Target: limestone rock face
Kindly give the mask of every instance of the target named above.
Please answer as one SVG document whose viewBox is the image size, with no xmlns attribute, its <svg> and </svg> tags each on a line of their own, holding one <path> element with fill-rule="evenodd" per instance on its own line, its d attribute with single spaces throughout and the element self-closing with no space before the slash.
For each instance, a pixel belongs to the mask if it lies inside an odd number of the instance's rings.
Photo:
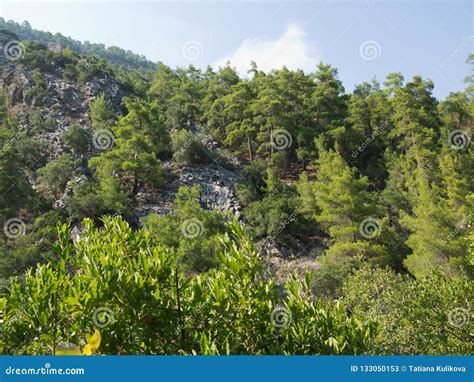
<svg viewBox="0 0 474 382">
<path fill-rule="evenodd" d="M 181 168 L 174 169 L 170 163 L 165 163 L 165 166 L 176 175 L 176 179 L 172 182 L 158 195 L 143 192 L 139 194 L 138 202 L 135 207 L 135 211 L 138 217 L 143 217 L 153 212 L 161 215 L 165 215 L 171 211 L 172 205 L 179 187 L 186 186 L 200 185 L 201 189 L 201 203 L 203 208 L 221 211 L 227 211 L 239 218 L 241 208 L 236 197 L 234 187 L 239 177 L 239 173 L 238 169 L 229 170 L 216 163 L 205 165 L 192 165 Z"/>
<path fill-rule="evenodd" d="M 121 88 L 118 82 L 112 77 L 106 74 L 82 85 L 64 80 L 60 71 L 56 73 L 42 73 L 42 79 L 45 83 L 47 89 L 44 95 L 38 96 L 31 95 L 28 91 L 33 86 L 32 71 L 12 62 L 2 62 L 0 69 L 0 86 L 3 90 L 6 100 L 7 107 L 12 114 L 16 116 L 21 128 L 26 129 L 32 128 L 31 123 L 31 111 L 36 110 L 44 121 L 52 121 L 52 127 L 50 131 L 41 133 L 37 138 L 44 140 L 48 143 L 48 159 L 57 158 L 65 149 L 62 139 L 62 133 L 75 123 L 87 130 L 91 131 L 91 124 L 89 112 L 89 106 L 92 101 L 102 94 L 111 102 L 117 115 L 121 113 L 121 103 L 123 96 L 131 95 Z"/>
</svg>

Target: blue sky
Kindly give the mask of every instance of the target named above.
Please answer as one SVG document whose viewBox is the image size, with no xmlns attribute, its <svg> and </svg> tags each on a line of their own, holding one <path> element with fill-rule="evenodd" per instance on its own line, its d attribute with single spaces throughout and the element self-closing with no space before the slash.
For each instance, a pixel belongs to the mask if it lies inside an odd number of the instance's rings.
<svg viewBox="0 0 474 382">
<path fill-rule="evenodd" d="M 474 50 L 474 1 L 411 1 L 286 1 L 282 2 L 260 1 L 158 1 L 134 2 L 126 0 L 116 1 L 40 1 L 2 0 L 0 16 L 19 22 L 26 20 L 36 29 L 58 32 L 76 39 L 119 46 L 147 56 L 150 60 L 163 62 L 171 66 L 186 66 L 190 63 L 203 68 L 208 65 L 218 66 L 228 60 L 244 74 L 253 58 L 261 68 L 267 70 L 285 65 L 293 69 L 301 68 L 308 72 L 321 60 L 338 68 L 340 77 L 349 92 L 355 84 L 375 77 L 382 81 L 391 71 L 399 71 L 408 79 L 417 74 L 435 81 L 435 96 L 442 99 L 451 91 L 463 90 L 463 80 L 469 70 L 465 60 Z"/>
</svg>

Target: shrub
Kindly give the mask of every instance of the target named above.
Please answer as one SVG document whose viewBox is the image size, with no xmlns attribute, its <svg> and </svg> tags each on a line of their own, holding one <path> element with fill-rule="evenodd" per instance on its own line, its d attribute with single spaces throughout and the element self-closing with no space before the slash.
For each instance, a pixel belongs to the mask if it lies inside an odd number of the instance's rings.
<svg viewBox="0 0 474 382">
<path fill-rule="evenodd" d="M 154 243 L 164 245 L 169 248 L 175 249 L 177 258 L 185 271 L 192 272 L 202 272 L 219 265 L 218 252 L 221 248 L 220 238 L 227 230 L 225 224 L 225 215 L 216 211 L 207 211 L 201 208 L 199 203 L 200 189 L 198 185 L 191 188 L 181 187 L 176 196 L 174 210 L 165 216 L 153 214 L 148 216 L 144 221 L 144 226 L 151 235 Z"/>
<path fill-rule="evenodd" d="M 199 134 L 194 134 L 187 130 L 183 129 L 176 132 L 171 135 L 173 157 L 173 161 L 179 164 L 206 163 L 210 162 L 210 158 L 206 153 L 207 150 L 201 142 L 201 138 Z"/>
<path fill-rule="evenodd" d="M 344 302 L 356 316 L 364 311 L 368 318 L 378 321 L 381 329 L 376 339 L 372 352 L 376 354 L 396 354 L 435 355 L 469 354 L 472 349 L 472 314 L 471 307 L 474 290 L 474 283 L 466 277 L 449 278 L 443 275 L 435 275 L 419 280 L 407 278 L 388 269 L 373 269 L 364 266 L 345 282 L 343 288 Z"/>
<path fill-rule="evenodd" d="M 96 229 L 90 221 L 84 221 L 84 230 L 79 240 L 74 245 L 69 242 L 70 233 L 65 225 L 59 228 L 59 241 L 54 247 L 58 261 L 39 266 L 36 270 L 27 272 L 23 282 L 14 282 L 11 287 L 11 294 L 0 302 L 4 311 L 3 337 L 0 346 L 8 354 L 55 354 L 62 343 L 85 344 L 87 335 L 95 332 L 99 323 L 101 339 L 99 353 L 106 354 L 359 354 L 367 351 L 371 339 L 376 333 L 375 322 L 364 323 L 354 316 L 348 318 L 341 303 L 325 304 L 311 297 L 309 289 L 310 277 L 299 283 L 294 277 L 286 284 L 287 298 L 281 299 L 272 282 L 261 278 L 259 259 L 255 248 L 243 235 L 239 225 L 229 227 L 232 234 L 222 236 L 224 248 L 219 254 L 222 267 L 203 275 L 186 277 L 177 269 L 172 251 L 162 246 L 154 246 L 148 233 L 141 231 L 135 232 L 120 218 L 105 218 L 101 229 Z"/>
<path fill-rule="evenodd" d="M 87 131 L 83 129 L 80 125 L 74 123 L 68 130 L 64 132 L 63 137 L 65 143 L 74 153 L 78 155 L 82 155 L 88 152 L 90 147 L 91 138 Z"/>
<path fill-rule="evenodd" d="M 46 166 L 38 170 L 38 182 L 40 189 L 48 193 L 51 193 L 56 196 L 60 195 L 64 190 L 68 182 L 71 178 L 78 162 L 69 154 L 63 154 L 55 160 L 49 162 Z"/>
<path fill-rule="evenodd" d="M 35 69 L 32 73 L 33 86 L 29 89 L 27 90 L 27 94 L 36 98 L 37 98 L 41 97 L 45 95 L 47 91 L 47 86 L 46 82 L 42 79 L 42 74 L 40 70 L 39 69 Z"/>
</svg>

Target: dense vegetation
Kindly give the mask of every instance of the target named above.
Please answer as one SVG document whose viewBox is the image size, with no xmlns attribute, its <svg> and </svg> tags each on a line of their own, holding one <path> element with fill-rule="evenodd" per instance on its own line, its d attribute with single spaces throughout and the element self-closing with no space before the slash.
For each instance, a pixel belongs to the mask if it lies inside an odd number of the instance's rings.
<svg viewBox="0 0 474 382">
<path fill-rule="evenodd" d="M 67 48 L 79 54 L 88 54 L 97 56 L 109 60 L 113 63 L 131 69 L 154 69 L 154 63 L 148 60 L 143 56 L 138 55 L 130 51 L 126 51 L 116 46 L 107 47 L 103 44 L 91 43 L 87 41 L 81 42 L 65 36 L 59 33 L 54 34 L 33 29 L 30 24 L 26 21 L 20 24 L 11 20 L 7 21 L 0 17 L 0 29 L 4 29 L 16 33 L 21 40 L 25 40 L 34 41 L 46 45 L 55 45 L 61 48 Z"/>
<path fill-rule="evenodd" d="M 0 232 L 0 284 L 5 297 L 0 303 L 5 316 L 0 346 L 5 354 L 57 354 L 86 345 L 97 328 L 102 342 L 96 351 L 107 354 L 462 354 L 471 352 L 474 255 L 472 218 L 474 213 L 474 153 L 470 144 L 474 126 L 474 74 L 466 78 L 467 88 L 439 102 L 432 94 L 434 83 L 417 76 L 407 82 L 400 73 L 390 73 L 382 84 L 376 81 L 359 84 L 351 94 L 346 93 L 334 67 L 320 63 L 313 74 L 284 68 L 265 74 L 254 65 L 249 77 L 241 79 L 231 67 L 202 71 L 194 67 L 173 69 L 159 63 L 152 79 L 119 71 L 105 60 L 76 54 L 68 48 L 54 54 L 39 43 L 25 42 L 26 54 L 16 63 L 32 71 L 32 97 L 45 97 L 44 74 L 56 70 L 69 82 L 85 83 L 103 75 L 120 77 L 135 96 L 123 99 L 124 114 L 117 118 L 105 94 L 89 105 L 94 138 L 77 124 L 63 135 L 67 151 L 53 161 L 42 160 L 41 133 L 55 127 L 32 110 L 27 131 L 21 128 L 0 95 L 0 223 L 19 223 Z M 200 207 L 198 187 L 179 189 L 173 211 L 166 216 L 150 215 L 137 224 L 132 210 L 140 189 L 159 193 L 172 178 L 162 162 L 173 161 L 175 167 L 216 162 L 225 168 L 236 157 L 243 166 L 236 189 L 246 222 L 242 228 L 231 216 Z M 265 268 L 265 259 L 258 255 L 256 243 L 269 238 L 289 247 L 300 242 L 312 250 L 325 252 L 318 258 L 319 268 L 302 280 L 292 275 L 284 285 L 276 285 Z M 51 203 L 69 189 L 64 208 L 54 210 Z M 82 227 L 73 244 L 68 226 Z M 91 158 L 91 150 L 99 145 L 101 153 Z M 215 141 L 218 149 L 209 149 L 208 140 Z M 29 183 L 31 176 L 38 182 L 34 190 Z"/>
</svg>

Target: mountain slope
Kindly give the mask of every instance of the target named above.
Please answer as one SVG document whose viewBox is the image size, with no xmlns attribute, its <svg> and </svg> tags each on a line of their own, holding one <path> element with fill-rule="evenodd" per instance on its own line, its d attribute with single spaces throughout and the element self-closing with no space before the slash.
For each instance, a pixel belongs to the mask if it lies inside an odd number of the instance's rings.
<svg viewBox="0 0 474 382">
<path fill-rule="evenodd" d="M 115 46 L 106 47 L 104 44 L 85 42 L 81 42 L 65 36 L 59 33 L 53 34 L 49 32 L 40 31 L 32 28 L 26 20 L 20 24 L 13 21 L 6 21 L 0 17 L 0 30 L 3 29 L 13 32 L 22 40 L 27 40 L 39 42 L 47 46 L 50 46 L 57 50 L 63 48 L 68 48 L 79 54 L 91 54 L 108 60 L 112 63 L 128 69 L 137 69 L 154 70 L 156 65 L 145 57 Z"/>
</svg>

